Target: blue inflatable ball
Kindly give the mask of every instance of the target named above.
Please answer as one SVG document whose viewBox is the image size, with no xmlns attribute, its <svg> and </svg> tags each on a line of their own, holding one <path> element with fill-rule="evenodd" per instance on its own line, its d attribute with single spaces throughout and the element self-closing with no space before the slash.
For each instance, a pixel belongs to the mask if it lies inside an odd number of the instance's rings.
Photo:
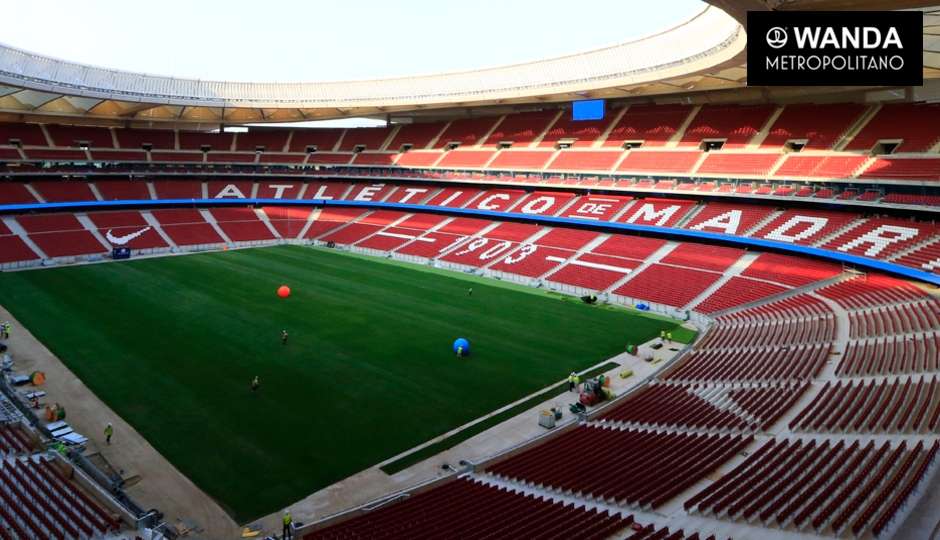
<svg viewBox="0 0 940 540">
<path fill-rule="evenodd" d="M 454 341 L 453 346 L 453 352 L 462 356 L 468 356 L 470 353 L 470 344 L 468 340 L 464 338 L 459 338 Z"/>
</svg>

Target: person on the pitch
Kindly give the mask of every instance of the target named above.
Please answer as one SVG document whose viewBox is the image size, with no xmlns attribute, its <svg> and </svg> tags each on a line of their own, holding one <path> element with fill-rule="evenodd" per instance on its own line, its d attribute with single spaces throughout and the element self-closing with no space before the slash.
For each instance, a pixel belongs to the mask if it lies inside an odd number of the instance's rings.
<svg viewBox="0 0 940 540">
<path fill-rule="evenodd" d="M 282 540 L 287 540 L 293 538 L 292 533 L 292 517 L 289 511 L 285 511 L 283 518 Z"/>
<path fill-rule="evenodd" d="M 472 287 L 468 289 L 468 296 L 472 296 L 473 292 L 473 288 Z"/>
<path fill-rule="evenodd" d="M 104 434 L 106 438 L 106 444 L 109 445 L 111 444 L 111 439 L 113 435 L 113 427 L 111 423 L 108 423 L 105 428 L 104 430 Z"/>
<path fill-rule="evenodd" d="M 286 330 L 282 330 L 281 337 L 282 345 L 286 345 L 288 340 L 288 333 Z"/>
<path fill-rule="evenodd" d="M 259 376 L 256 375 L 251 382 L 250 387 L 252 393 L 256 393 L 259 390 L 260 386 L 260 380 Z"/>
</svg>

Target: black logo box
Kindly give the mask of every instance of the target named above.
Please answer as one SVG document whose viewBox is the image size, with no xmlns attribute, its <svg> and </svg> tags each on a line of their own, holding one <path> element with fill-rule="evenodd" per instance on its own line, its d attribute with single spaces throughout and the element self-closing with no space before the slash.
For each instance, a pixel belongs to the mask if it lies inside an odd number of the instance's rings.
<svg viewBox="0 0 940 540">
<path fill-rule="evenodd" d="M 748 86 L 921 86 L 923 82 L 923 13 L 919 11 L 750 11 L 747 15 L 747 64 Z M 849 48 L 820 47 L 826 28 L 833 28 L 841 46 L 844 27 L 852 33 L 857 27 L 863 39 L 864 28 L 877 29 L 883 43 L 893 27 L 901 44 L 900 49 L 892 44 L 885 48 L 864 48 L 862 38 L 857 48 L 848 43 Z M 820 37 L 815 48 L 808 45 L 805 39 L 802 48 L 797 45 L 796 32 L 814 31 L 819 28 Z M 876 66 L 859 57 L 876 58 Z M 875 31 L 868 30 L 868 38 L 875 37 Z M 795 69 L 801 63 L 804 69 Z M 792 69 L 781 69 L 782 65 Z"/>
</svg>

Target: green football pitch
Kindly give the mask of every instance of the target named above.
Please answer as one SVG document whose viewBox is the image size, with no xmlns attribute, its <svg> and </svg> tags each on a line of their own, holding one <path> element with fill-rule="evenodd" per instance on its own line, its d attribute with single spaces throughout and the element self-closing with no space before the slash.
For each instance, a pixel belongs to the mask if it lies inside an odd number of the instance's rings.
<svg viewBox="0 0 940 540">
<path fill-rule="evenodd" d="M 170 461 L 242 523 L 277 510 L 313 492 L 565 378 L 570 371 L 585 369 L 621 352 L 627 342 L 644 342 L 676 323 L 625 310 L 586 305 L 539 291 L 465 275 L 314 248 L 284 246 L 0 274 L 0 301 L 117 413 L 133 425 Z M 461 335 L 472 340 L 472 357 L 457 360 L 451 350 L 452 341 Z M 274 290 L 284 282 L 294 290 L 289 299 L 278 299 Z M 257 374 L 263 384 L 257 395 L 249 392 L 249 382 Z M 289 331 L 289 343 L 281 345 L 281 329 Z"/>
</svg>

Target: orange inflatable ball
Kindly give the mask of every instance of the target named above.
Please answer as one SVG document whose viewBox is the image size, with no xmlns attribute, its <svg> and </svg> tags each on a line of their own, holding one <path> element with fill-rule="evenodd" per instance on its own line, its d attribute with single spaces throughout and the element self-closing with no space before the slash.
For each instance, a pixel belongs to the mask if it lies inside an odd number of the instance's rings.
<svg viewBox="0 0 940 540">
<path fill-rule="evenodd" d="M 287 286 L 285 285 L 281 285 L 277 290 L 277 295 L 281 298 L 285 298 L 289 297 L 291 293 L 291 289 Z"/>
</svg>

